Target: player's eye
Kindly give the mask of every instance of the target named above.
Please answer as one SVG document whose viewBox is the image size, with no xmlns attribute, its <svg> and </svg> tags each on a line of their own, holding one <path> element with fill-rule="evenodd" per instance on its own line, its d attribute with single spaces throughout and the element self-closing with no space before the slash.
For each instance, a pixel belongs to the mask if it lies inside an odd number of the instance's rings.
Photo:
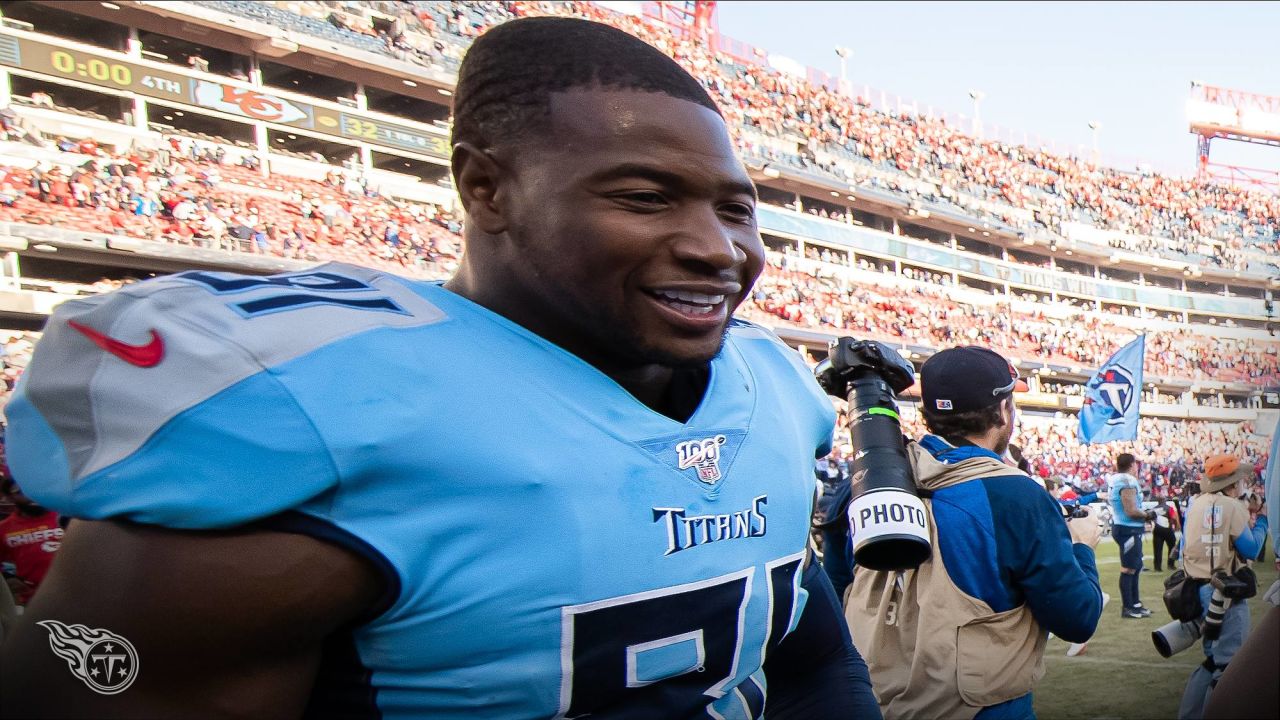
<svg viewBox="0 0 1280 720">
<path fill-rule="evenodd" d="M 755 217 L 755 211 L 753 207 L 744 203 L 727 203 L 720 206 L 719 211 L 722 215 L 735 222 L 750 223 L 754 221 Z"/>
<path fill-rule="evenodd" d="M 667 204 L 666 199 L 663 195 L 655 191 L 629 191 L 624 193 L 620 193 L 613 196 L 613 198 L 631 206 L 642 207 L 651 209 L 661 207 Z"/>
</svg>

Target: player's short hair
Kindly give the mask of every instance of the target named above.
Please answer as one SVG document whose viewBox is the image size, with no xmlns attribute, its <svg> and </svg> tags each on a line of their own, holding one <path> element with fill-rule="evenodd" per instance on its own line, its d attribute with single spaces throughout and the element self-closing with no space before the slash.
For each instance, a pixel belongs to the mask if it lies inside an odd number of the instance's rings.
<svg viewBox="0 0 1280 720">
<path fill-rule="evenodd" d="M 1121 473 L 1128 472 L 1133 466 L 1136 461 L 1135 456 L 1129 453 L 1121 453 L 1116 458 L 1116 470 Z"/>
<path fill-rule="evenodd" d="M 656 92 L 692 102 L 722 114 L 701 84 L 671 58 L 636 37 L 608 25 L 574 18 L 533 17 L 513 20 L 494 27 L 471 44 L 461 65 L 455 90 L 452 143 L 468 142 L 484 149 L 505 141 L 519 140 L 545 128 L 549 112 L 551 94 L 577 88 L 592 88 Z"/>
</svg>

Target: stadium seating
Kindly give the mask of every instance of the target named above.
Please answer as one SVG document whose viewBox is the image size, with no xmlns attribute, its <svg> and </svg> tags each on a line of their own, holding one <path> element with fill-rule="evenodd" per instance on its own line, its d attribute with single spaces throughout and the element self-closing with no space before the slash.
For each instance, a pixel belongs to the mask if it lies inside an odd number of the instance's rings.
<svg viewBox="0 0 1280 720">
<path fill-rule="evenodd" d="M 49 169 L 45 178 L 57 178 L 42 199 L 31 170 L 0 166 L 0 195 L 8 188 L 15 201 L 0 207 L 0 221 L 55 225 L 142 238 L 303 259 L 354 262 L 426 278 L 445 278 L 456 268 L 461 244 L 461 219 L 436 206 L 376 196 L 347 173 L 334 170 L 326 182 L 275 174 L 266 177 L 246 167 L 218 161 L 208 146 L 171 135 L 169 150 L 110 156 L 95 148 L 93 159 L 77 152 L 62 153 L 67 171 Z M 775 325 L 859 334 L 888 341 L 941 347 L 959 343 L 985 343 L 1021 360 L 1093 368 L 1132 336 L 1133 332 L 1092 311 L 1079 310 L 1070 323 L 1015 309 L 1008 303 L 980 304 L 955 301 L 941 285 L 942 276 L 904 269 L 910 290 L 845 277 L 848 267 L 822 262 L 817 248 L 808 248 L 816 262 L 797 263 L 774 253 L 753 295 L 739 314 Z M 1264 383 L 1280 381 L 1280 345 L 1253 343 L 1186 328 L 1149 334 L 1147 373 L 1171 379 Z M 97 172 L 74 171 L 92 159 Z"/>
<path fill-rule="evenodd" d="M 953 301 L 946 290 L 924 282 L 908 293 L 879 283 L 839 282 L 840 267 L 830 266 L 825 278 L 809 272 L 784 269 L 785 259 L 775 254 L 770 260 L 770 271 L 758 282 L 751 305 L 739 313 L 775 325 L 780 323 L 799 328 L 849 332 L 896 343 L 909 342 L 941 347 L 957 344 L 981 344 L 996 348 L 1016 358 L 1073 366 L 1096 367 L 1134 335 L 1132 331 L 1082 311 L 1068 323 L 1015 311 L 1007 304 L 984 306 Z M 1280 380 L 1280 357 L 1275 344 L 1264 345 L 1226 337 L 1206 336 L 1203 330 L 1186 329 L 1148 334 L 1147 371 L 1150 375 L 1184 379 L 1265 384 Z"/>
<path fill-rule="evenodd" d="M 673 56 L 703 80 L 737 131 L 740 148 L 747 156 L 822 175 L 841 183 L 863 183 L 900 192 L 922 203 L 951 208 L 1028 233 L 1060 233 L 1071 223 L 1083 223 L 1119 232 L 1107 241 L 1115 248 L 1160 255 L 1194 265 L 1271 274 L 1280 270 L 1280 198 L 1259 191 L 1202 184 L 1189 180 L 1098 166 L 1074 157 L 973 137 L 935 118 L 873 109 L 865 99 L 853 98 L 724 54 L 717 54 L 645 20 L 581 2 L 515 2 L 369 3 L 379 13 L 403 19 L 402 35 L 414 46 L 433 43 L 443 46 L 431 55 L 452 69 L 457 55 L 470 39 L 493 23 L 521 15 L 571 15 L 611 23 L 639 36 Z M 332 3 L 294 2 L 204 2 L 199 4 L 272 21 L 281 26 L 395 56 L 394 39 L 386 36 L 380 44 L 368 35 L 317 19 L 330 16 Z"/>
<path fill-rule="evenodd" d="M 66 169 L 58 164 L 44 172 L 0 165 L 0 194 L 13 195 L 14 201 L 0 206 L 0 221 L 54 225 L 141 238 L 305 259 L 348 261 L 415 274 L 446 276 L 456 265 L 458 220 L 435 206 L 369 195 L 363 185 L 347 186 L 344 176 L 335 172 L 330 183 L 274 175 L 268 183 L 256 170 L 216 162 L 206 153 L 193 160 L 189 152 L 175 149 L 184 142 L 175 138 L 174 152 L 140 152 L 118 156 L 63 153 Z M 42 199 L 37 175 L 51 182 Z M 173 213 L 184 199 L 193 207 L 188 211 Z M 97 172 L 76 170 L 92 160 Z M 253 239 L 255 234 L 264 235 L 262 244 Z"/>
</svg>

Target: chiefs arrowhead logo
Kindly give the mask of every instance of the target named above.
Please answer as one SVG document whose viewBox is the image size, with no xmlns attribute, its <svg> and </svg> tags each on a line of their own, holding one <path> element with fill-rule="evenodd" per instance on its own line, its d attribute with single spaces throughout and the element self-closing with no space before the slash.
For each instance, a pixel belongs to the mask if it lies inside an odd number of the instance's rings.
<svg viewBox="0 0 1280 720">
<path fill-rule="evenodd" d="M 164 356 L 164 342 L 156 330 L 150 330 L 151 341 L 143 345 L 131 345 L 110 337 L 94 329 L 71 320 L 68 325 L 83 334 L 96 345 L 111 354 L 133 365 L 144 368 L 152 367 L 160 363 Z"/>
</svg>

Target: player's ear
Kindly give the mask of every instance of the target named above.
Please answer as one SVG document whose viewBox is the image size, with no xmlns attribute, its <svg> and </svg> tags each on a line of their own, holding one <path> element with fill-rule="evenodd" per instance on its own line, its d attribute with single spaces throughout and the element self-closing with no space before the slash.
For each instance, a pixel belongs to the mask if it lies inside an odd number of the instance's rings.
<svg viewBox="0 0 1280 720">
<path fill-rule="evenodd" d="M 454 146 L 451 163 L 453 179 L 468 220 L 487 235 L 499 235 L 507 229 L 507 223 L 498 200 L 498 189 L 504 171 L 490 153 L 470 143 L 463 142 Z"/>
</svg>

